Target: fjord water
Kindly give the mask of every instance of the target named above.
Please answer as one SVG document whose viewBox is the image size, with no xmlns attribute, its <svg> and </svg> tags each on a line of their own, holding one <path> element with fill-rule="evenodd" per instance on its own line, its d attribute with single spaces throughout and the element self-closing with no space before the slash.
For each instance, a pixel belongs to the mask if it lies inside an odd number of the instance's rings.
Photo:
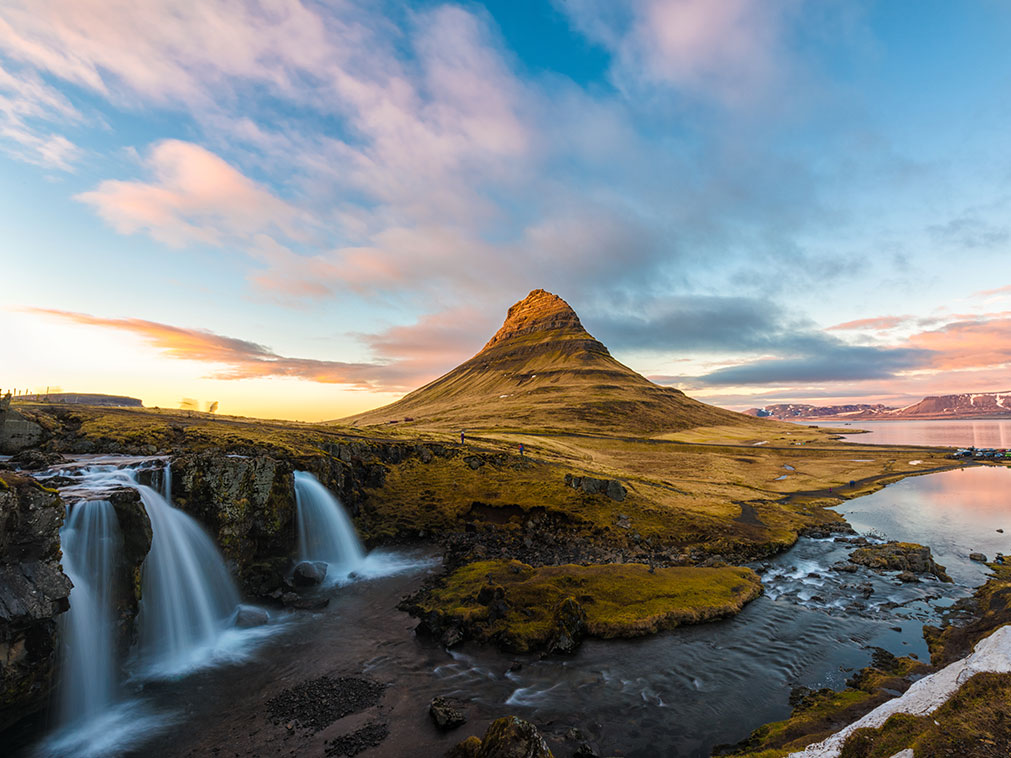
<svg viewBox="0 0 1011 758">
<path fill-rule="evenodd" d="M 866 430 L 866 434 L 855 434 L 847 440 L 863 444 L 887 444 L 990 448 L 1011 448 L 1011 419 L 952 420 L 936 420 L 854 421 L 846 423 L 856 429 Z M 815 426 L 840 427 L 840 421 L 828 422 L 811 421 Z"/>
<path fill-rule="evenodd" d="M 328 489 L 322 485 L 313 474 L 302 471 L 295 471 L 294 476 L 297 510 L 298 536 L 298 556 L 303 561 L 325 561 L 330 567 L 328 575 L 346 574 L 361 564 L 365 556 L 364 550 L 358 538 L 353 525 L 340 503 Z"/>
</svg>

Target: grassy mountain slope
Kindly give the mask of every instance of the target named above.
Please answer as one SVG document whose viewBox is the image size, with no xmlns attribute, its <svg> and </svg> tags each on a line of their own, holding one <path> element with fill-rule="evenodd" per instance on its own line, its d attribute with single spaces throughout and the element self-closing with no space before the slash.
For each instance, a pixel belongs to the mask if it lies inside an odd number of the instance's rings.
<svg viewBox="0 0 1011 758">
<path fill-rule="evenodd" d="M 344 419 L 340 422 L 358 426 L 396 423 L 426 429 L 474 429 L 586 431 L 649 436 L 704 426 L 734 426 L 754 428 L 759 435 L 770 423 L 695 401 L 675 389 L 656 385 L 612 357 L 605 346 L 586 332 L 572 308 L 562 298 L 542 290 L 536 290 L 510 308 L 503 326 L 478 354 L 443 376 L 387 406 Z"/>
</svg>

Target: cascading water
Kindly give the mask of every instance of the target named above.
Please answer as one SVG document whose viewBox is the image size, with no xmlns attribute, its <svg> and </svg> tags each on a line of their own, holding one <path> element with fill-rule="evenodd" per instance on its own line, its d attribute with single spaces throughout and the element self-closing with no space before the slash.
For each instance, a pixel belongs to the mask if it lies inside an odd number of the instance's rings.
<svg viewBox="0 0 1011 758">
<path fill-rule="evenodd" d="M 172 675 L 186 670 L 206 657 L 224 631 L 228 628 L 239 603 L 239 594 L 219 552 L 211 539 L 194 519 L 170 505 L 166 499 L 152 488 L 135 483 L 152 525 L 152 545 L 142 569 L 142 598 L 138 617 L 140 658 L 151 671 Z"/>
<path fill-rule="evenodd" d="M 240 600 L 236 587 L 214 542 L 196 521 L 173 506 L 159 491 L 138 482 L 138 473 L 161 465 L 161 460 L 148 458 L 76 465 L 52 472 L 75 481 L 61 491 L 83 499 L 71 508 L 61 535 L 65 570 L 74 584 L 70 599 L 70 610 L 62 621 L 64 646 L 59 709 L 61 726 L 38 744 L 34 755 L 49 758 L 103 758 L 118 755 L 172 725 L 178 716 L 167 710 L 153 711 L 146 698 L 120 697 L 115 618 L 115 586 L 123 567 L 120 556 L 122 541 L 115 509 L 101 494 L 124 486 L 138 491 L 151 525 L 152 543 L 142 567 L 142 598 L 137 620 L 138 642 L 130 668 L 137 679 L 175 677 L 206 664 L 242 660 L 255 643 L 269 634 L 268 626 L 238 629 L 234 623 Z M 171 492 L 171 471 L 165 468 L 163 483 L 166 496 Z"/>
<path fill-rule="evenodd" d="M 351 522 L 338 500 L 310 472 L 296 471 L 294 475 L 297 509 L 299 557 L 303 560 L 325 562 L 345 572 L 352 570 L 362 563 L 365 556 L 364 551 Z"/>
<path fill-rule="evenodd" d="M 137 481 L 137 469 L 98 465 L 80 470 L 80 487 L 97 489 L 127 486 L 138 491 L 151 524 L 152 544 L 142 568 L 142 595 L 137 622 L 138 630 L 137 664 L 149 674 L 174 675 L 183 672 L 206 660 L 220 637 L 229 627 L 239 603 L 239 594 L 216 546 L 200 525 L 190 516 L 175 508 L 156 490 Z M 168 489 L 171 474 L 166 470 L 165 479 Z"/>
<path fill-rule="evenodd" d="M 69 610 L 61 619 L 62 652 L 59 717 L 62 724 L 69 725 L 92 719 L 115 702 L 118 691 L 114 597 L 117 565 L 120 559 L 121 539 L 117 517 L 111 503 L 104 500 L 78 502 L 71 508 L 61 534 L 64 570 L 73 583 Z"/>
<path fill-rule="evenodd" d="M 167 460 L 163 472 L 163 496 L 168 503 L 172 504 L 172 478 L 171 461 Z"/>
</svg>

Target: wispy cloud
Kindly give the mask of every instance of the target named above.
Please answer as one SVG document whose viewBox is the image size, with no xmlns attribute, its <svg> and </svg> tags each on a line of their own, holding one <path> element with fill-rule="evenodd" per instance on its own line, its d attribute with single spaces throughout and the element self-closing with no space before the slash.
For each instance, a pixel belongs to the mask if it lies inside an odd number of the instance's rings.
<svg viewBox="0 0 1011 758">
<path fill-rule="evenodd" d="M 26 162 L 48 168 L 70 171 L 80 155 L 82 150 L 65 136 L 52 131 L 48 124 L 57 121 L 65 124 L 81 122 L 82 116 L 64 94 L 46 83 L 32 70 L 12 72 L 0 64 L 0 143 L 8 154 Z"/>
<path fill-rule="evenodd" d="M 910 321 L 914 317 L 906 315 L 907 316 L 888 316 L 864 318 L 846 322 L 827 327 L 828 331 L 855 331 L 859 330 L 874 331 L 888 331 L 893 329 Z"/>
<path fill-rule="evenodd" d="M 210 373 L 210 379 L 235 380 L 268 377 L 293 377 L 319 383 L 349 385 L 363 389 L 405 389 L 413 387 L 420 378 L 411 367 L 395 363 L 357 363 L 281 356 L 267 347 L 250 341 L 216 334 L 205 330 L 184 328 L 146 320 L 105 318 L 79 313 L 50 309 L 29 308 L 28 312 L 86 326 L 117 330 L 137 336 L 170 358 L 213 364 L 219 367 Z"/>
<path fill-rule="evenodd" d="M 713 99 L 729 105 L 752 103 L 761 98 L 777 78 L 785 75 L 787 54 L 784 37 L 790 13 L 799 5 L 793 0 L 637 0 L 620 4 L 606 0 L 557 0 L 556 5 L 567 14 L 574 26 L 591 40 L 606 47 L 613 55 L 613 76 L 623 86 L 634 86 L 644 81 L 649 84 L 667 84 L 704 99 Z"/>
</svg>

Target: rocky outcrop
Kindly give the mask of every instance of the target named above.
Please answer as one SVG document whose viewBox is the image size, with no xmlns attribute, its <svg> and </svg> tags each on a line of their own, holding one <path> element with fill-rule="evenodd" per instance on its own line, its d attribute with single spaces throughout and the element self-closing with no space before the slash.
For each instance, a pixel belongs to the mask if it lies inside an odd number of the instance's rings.
<svg viewBox="0 0 1011 758">
<path fill-rule="evenodd" d="M 588 494 L 603 494 L 611 499 L 619 502 L 624 501 L 627 494 L 625 487 L 618 480 L 602 479 L 585 476 L 575 476 L 571 474 L 566 474 L 564 483 L 568 486 Z"/>
<path fill-rule="evenodd" d="M 570 597 L 560 602 L 553 612 L 553 629 L 546 648 L 549 653 L 566 654 L 572 654 L 578 649 L 587 630 L 586 621 L 586 613 L 574 598 Z"/>
<path fill-rule="evenodd" d="M 294 550 L 296 507 L 293 480 L 293 467 L 289 462 L 270 456 L 251 456 L 227 455 L 216 451 L 176 456 L 172 461 L 172 492 L 174 504 L 195 517 L 211 530 L 223 552 L 241 577 L 251 565 L 280 555 L 289 556 Z"/>
<path fill-rule="evenodd" d="M 57 493 L 43 489 L 30 478 L 4 472 L 0 477 L 0 731 L 44 706 L 51 690 L 58 656 L 58 616 L 69 608 L 70 581 L 61 570 L 59 532 L 64 516 L 64 506 Z"/>
<path fill-rule="evenodd" d="M 135 621 L 141 598 L 142 565 L 150 550 L 152 541 L 152 528 L 138 492 L 130 488 L 122 488 L 109 493 L 108 498 L 115 510 L 122 537 L 122 549 L 118 571 L 118 583 L 115 594 L 119 646 L 124 656 L 135 639 L 136 629 Z"/>
<path fill-rule="evenodd" d="M 0 455 L 10 455 L 38 444 L 46 438 L 46 432 L 41 425 L 36 423 L 17 411 L 9 408 L 0 412 Z"/>
<path fill-rule="evenodd" d="M 456 700 L 443 696 L 437 696 L 431 702 L 429 708 L 429 715 L 438 729 L 445 731 L 457 728 L 468 720 Z"/>
<path fill-rule="evenodd" d="M 854 563 L 876 570 L 907 572 L 932 575 L 944 582 L 953 582 L 945 572 L 945 568 L 934 561 L 929 547 L 913 543 L 889 542 L 878 545 L 871 545 L 859 548 L 852 553 L 849 560 Z"/>
<path fill-rule="evenodd" d="M 514 716 L 499 718 L 489 726 L 483 738 L 470 737 L 457 745 L 447 755 L 453 758 L 553 758 L 553 754 L 535 726 L 529 722 Z"/>
</svg>

